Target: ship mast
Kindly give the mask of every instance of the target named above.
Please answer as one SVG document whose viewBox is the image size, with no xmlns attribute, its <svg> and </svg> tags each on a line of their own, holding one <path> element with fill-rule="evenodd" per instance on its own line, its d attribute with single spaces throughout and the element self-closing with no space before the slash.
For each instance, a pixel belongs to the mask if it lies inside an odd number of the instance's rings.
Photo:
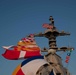
<svg viewBox="0 0 76 75">
<path fill-rule="evenodd" d="M 44 37 L 48 39 L 49 48 L 48 49 L 46 48 L 41 49 L 42 52 L 48 52 L 44 57 L 44 58 L 49 64 L 48 65 L 44 65 L 41 67 L 40 68 L 37 73 L 37 75 L 48 75 L 50 74 L 46 71 L 49 71 L 50 72 L 52 68 L 55 72 L 56 74 L 57 75 L 70 75 L 70 74 L 67 69 L 63 66 L 61 57 L 57 54 L 55 53 L 58 51 L 66 51 L 69 50 L 70 51 L 74 48 L 70 47 L 62 47 L 60 48 L 57 46 L 56 39 L 58 36 L 63 36 L 70 35 L 70 33 L 62 31 L 61 32 L 57 30 L 57 29 L 54 24 L 54 20 L 52 16 L 51 15 L 49 19 L 50 23 L 49 24 L 47 23 L 43 24 L 43 27 L 47 29 L 44 31 L 44 33 L 41 32 L 37 34 L 34 34 L 34 37 Z M 47 73 L 49 74 L 46 74 Z"/>
<path fill-rule="evenodd" d="M 48 24 L 43 24 L 43 27 L 47 29 L 44 31 L 44 33 L 41 32 L 37 34 L 34 34 L 35 37 L 46 37 L 48 39 L 49 43 L 49 49 L 45 49 L 47 48 L 42 49 L 42 52 L 47 52 L 49 50 L 52 52 L 52 49 L 54 51 L 58 51 L 65 50 L 63 51 L 68 50 L 74 49 L 70 47 L 64 47 L 58 48 L 56 42 L 56 37 L 61 36 L 71 35 L 70 34 L 70 33 L 62 31 L 60 33 L 54 25 L 54 20 L 52 16 L 51 15 L 49 19 L 50 23 Z"/>
</svg>

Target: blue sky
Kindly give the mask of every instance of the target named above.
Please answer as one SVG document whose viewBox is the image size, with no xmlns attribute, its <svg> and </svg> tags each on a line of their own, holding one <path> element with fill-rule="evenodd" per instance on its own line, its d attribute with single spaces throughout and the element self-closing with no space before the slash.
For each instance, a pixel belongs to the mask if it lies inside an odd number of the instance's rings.
<svg viewBox="0 0 76 75">
<path fill-rule="evenodd" d="M 76 31 L 76 25 L 75 27 L 76 21 L 76 1 L 74 0 L 61 0 L 63 1 L 59 0 L 0 0 L 0 75 L 11 75 L 16 66 L 24 60 L 19 60 L 15 61 L 13 60 L 8 60 L 2 57 L 1 54 L 4 53 L 4 48 L 3 50 L 2 46 L 16 45 L 19 40 L 23 37 L 24 37 L 29 34 L 33 33 L 44 32 L 44 30 L 46 29 L 42 28 L 42 24 L 45 23 L 49 23 L 49 16 L 53 16 L 53 17 L 55 21 L 55 25 L 59 31 L 63 30 L 67 32 L 70 32 L 71 34 L 72 35 L 68 36 L 57 37 L 57 43 L 58 47 L 65 46 L 74 46 L 72 47 L 76 48 L 76 33 L 75 35 Z M 76 55 L 76 51 L 75 49 L 72 53 L 70 61 L 68 67 L 70 71 L 73 74 L 71 75 L 76 75 L 76 61 L 75 57 Z M 35 38 L 37 42 L 37 43 L 42 49 L 45 45 L 45 47 L 48 47 L 48 40 L 45 38 Z M 66 55 L 67 54 L 63 54 L 61 55 L 63 59 L 65 59 Z M 64 61 L 66 60 L 62 60 Z M 66 64 L 65 65 L 66 67 Z"/>
</svg>

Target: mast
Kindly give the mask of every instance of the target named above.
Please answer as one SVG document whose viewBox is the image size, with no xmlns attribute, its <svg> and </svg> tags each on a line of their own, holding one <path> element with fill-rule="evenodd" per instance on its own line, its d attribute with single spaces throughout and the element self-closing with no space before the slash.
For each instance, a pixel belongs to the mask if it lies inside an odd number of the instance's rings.
<svg viewBox="0 0 76 75">
<path fill-rule="evenodd" d="M 60 33 L 54 25 L 54 20 L 52 16 L 51 15 L 49 19 L 50 23 L 48 24 L 43 24 L 43 27 L 47 29 L 43 32 L 45 33 L 40 32 L 42 33 L 34 34 L 35 37 L 44 37 L 48 39 L 49 47 L 49 49 L 47 50 L 46 48 L 42 50 L 42 52 L 46 52 L 49 50 L 61 51 L 62 50 L 70 50 L 74 48 L 68 47 L 64 47 L 58 48 L 56 42 L 56 37 L 61 36 L 71 35 L 70 34 L 70 33 L 62 31 Z"/>
<path fill-rule="evenodd" d="M 54 24 L 54 20 L 52 16 L 51 15 L 49 19 L 50 23 L 49 24 L 47 23 L 43 24 L 43 27 L 47 29 L 42 33 L 43 32 L 41 32 L 37 34 L 34 34 L 34 37 L 44 37 L 48 39 L 49 48 L 48 49 L 46 48 L 41 49 L 41 52 L 48 52 L 45 56 L 44 54 L 44 59 L 50 64 L 44 65 L 43 66 L 38 69 L 40 70 L 38 70 L 36 75 L 49 75 L 49 71 L 50 73 L 53 69 L 55 71 L 55 75 L 70 75 L 70 74 L 67 69 L 63 66 L 62 62 L 62 58 L 55 52 L 60 51 L 65 51 L 70 50 L 70 51 L 75 48 L 69 47 L 64 47 L 64 46 L 60 48 L 57 46 L 56 39 L 57 37 L 62 36 L 70 35 L 70 33 L 62 31 L 61 32 L 57 30 L 57 29 Z"/>
</svg>

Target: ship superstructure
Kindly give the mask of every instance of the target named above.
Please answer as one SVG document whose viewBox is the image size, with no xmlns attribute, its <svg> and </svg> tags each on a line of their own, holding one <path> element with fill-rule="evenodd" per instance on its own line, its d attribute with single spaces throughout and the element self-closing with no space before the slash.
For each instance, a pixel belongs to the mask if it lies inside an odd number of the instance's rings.
<svg viewBox="0 0 76 75">
<path fill-rule="evenodd" d="M 54 71 L 55 74 L 50 74 L 51 75 L 69 75 L 71 74 L 67 71 L 69 70 L 67 69 L 63 66 L 61 57 L 55 53 L 58 51 L 64 51 L 73 50 L 73 48 L 71 47 L 64 47 L 58 48 L 56 42 L 56 37 L 60 36 L 64 36 L 69 35 L 71 34 L 63 31 L 59 32 L 55 26 L 54 25 L 54 20 L 52 16 L 51 15 L 49 19 L 50 23 L 50 24 L 45 23 L 44 25 L 43 23 L 43 27 L 47 29 L 43 32 L 45 33 L 41 33 L 41 32 L 37 34 L 34 34 L 35 37 L 44 37 L 48 39 L 49 43 L 49 48 L 47 48 L 49 49 L 45 48 L 40 51 L 44 52 L 48 52 L 47 53 L 44 57 L 47 61 L 49 64 L 50 65 L 45 65 L 40 68 L 37 75 L 49 75 L 49 73 L 50 71 Z M 65 61 L 68 62 L 68 61 L 69 60 Z"/>
</svg>

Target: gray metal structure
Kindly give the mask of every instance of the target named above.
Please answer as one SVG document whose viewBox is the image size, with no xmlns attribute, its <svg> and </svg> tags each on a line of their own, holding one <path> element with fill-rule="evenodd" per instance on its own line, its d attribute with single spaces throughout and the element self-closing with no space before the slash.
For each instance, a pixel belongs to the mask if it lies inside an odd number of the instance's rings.
<svg viewBox="0 0 76 75">
<path fill-rule="evenodd" d="M 50 26 L 52 26 L 52 28 L 49 28 L 47 27 L 44 33 L 42 33 L 34 34 L 34 37 L 44 37 L 48 39 L 49 43 L 49 48 L 47 48 L 49 49 L 45 48 L 40 51 L 44 52 L 48 52 L 47 53 L 44 57 L 44 59 L 49 63 L 47 64 L 46 64 L 41 67 L 40 68 L 37 72 L 36 75 L 70 75 L 69 71 L 67 70 L 69 69 L 67 69 L 63 66 L 61 57 L 59 55 L 58 56 L 56 52 L 59 51 L 64 51 L 74 49 L 69 47 L 64 47 L 58 48 L 56 42 L 56 37 L 61 36 L 69 35 L 71 34 L 63 31 L 59 32 L 55 26 L 54 25 L 54 20 L 52 16 L 51 15 L 49 19 L 50 21 L 49 27 Z M 52 70 L 54 74 L 49 74 L 52 73 Z"/>
</svg>

